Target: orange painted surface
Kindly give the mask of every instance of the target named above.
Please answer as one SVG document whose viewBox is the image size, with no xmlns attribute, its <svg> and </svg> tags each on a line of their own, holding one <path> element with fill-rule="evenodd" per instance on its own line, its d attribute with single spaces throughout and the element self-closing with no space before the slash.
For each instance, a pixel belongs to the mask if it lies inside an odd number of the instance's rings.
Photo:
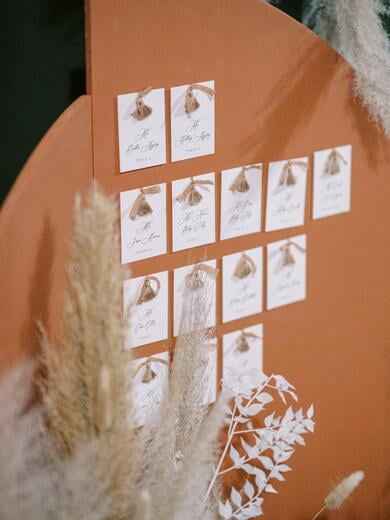
<svg viewBox="0 0 390 520">
<path fill-rule="evenodd" d="M 351 95 L 352 71 L 341 57 L 309 31 L 269 5 L 255 0 L 116 0 L 112 2 L 89 0 L 88 25 L 89 93 L 92 99 L 92 140 L 89 131 L 89 102 L 86 97 L 64 114 L 34 153 L 4 208 L 0 222 L 1 256 L 1 329 L 7 362 L 29 349 L 33 333 L 32 316 L 44 315 L 56 329 L 70 225 L 73 192 L 84 188 L 92 176 L 91 151 L 93 141 L 93 175 L 111 193 L 216 170 L 218 194 L 220 170 L 246 164 L 306 156 L 311 156 L 305 226 L 285 231 L 257 234 L 217 243 L 192 250 L 192 261 L 202 258 L 210 259 L 305 232 L 308 238 L 308 298 L 304 301 L 216 328 L 219 335 L 261 321 L 265 331 L 265 372 L 283 373 L 297 388 L 303 404 L 315 403 L 317 432 L 307 438 L 308 447 L 299 449 L 291 461 L 294 470 L 285 483 L 278 484 L 279 496 L 268 496 L 264 506 L 265 518 L 276 520 L 310 520 L 334 481 L 358 468 L 366 471 L 366 480 L 348 507 L 327 517 L 337 519 L 382 520 L 390 517 L 389 461 L 390 457 L 389 374 L 389 335 L 390 285 L 388 272 L 390 244 L 388 199 L 390 194 L 390 144 L 368 120 L 367 113 Z M 216 87 L 216 154 L 214 155 L 119 175 L 116 121 L 116 95 L 153 87 L 166 87 L 214 79 Z M 315 221 L 311 220 L 312 152 L 342 144 L 353 144 L 352 213 Z M 138 262 L 132 267 L 135 276 L 188 264 L 188 251 Z M 137 357 L 163 350 L 163 343 L 137 348 Z M 219 285 L 218 312 L 221 319 L 221 293 Z"/>
<path fill-rule="evenodd" d="M 7 366 L 17 359 L 37 352 L 38 338 L 36 320 L 40 320 L 47 325 L 53 334 L 57 333 L 61 309 L 65 279 L 65 268 L 68 252 L 68 244 L 71 236 L 72 210 L 76 192 L 85 190 L 92 178 L 91 104 L 89 96 L 83 96 L 73 103 L 58 119 L 43 138 L 24 167 L 2 209 L 0 221 L 0 327 L 1 333 L 0 366 Z"/>
</svg>

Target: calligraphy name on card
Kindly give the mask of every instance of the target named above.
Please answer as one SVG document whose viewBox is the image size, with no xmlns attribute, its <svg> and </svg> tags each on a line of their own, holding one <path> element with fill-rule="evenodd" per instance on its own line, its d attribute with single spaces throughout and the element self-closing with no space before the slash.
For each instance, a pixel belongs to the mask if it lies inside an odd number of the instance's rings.
<svg viewBox="0 0 390 520">
<path fill-rule="evenodd" d="M 304 225 L 308 158 L 306 157 L 283 161 L 271 162 L 269 168 L 267 190 L 266 227 L 266 232 Z"/>
<path fill-rule="evenodd" d="M 166 253 L 167 249 L 166 242 L 166 184 L 160 184 L 140 189 L 132 190 L 120 193 L 121 233 L 121 255 L 123 264 Z"/>
<path fill-rule="evenodd" d="M 306 235 L 300 235 L 286 240 L 277 241 L 267 245 L 267 309 L 271 309 L 306 299 Z"/>
<path fill-rule="evenodd" d="M 313 195 L 313 219 L 318 219 L 350 211 L 351 197 L 351 161 L 352 149 L 351 145 L 346 145 L 335 148 L 314 152 L 314 172 Z"/>
<path fill-rule="evenodd" d="M 130 321 L 126 336 L 125 348 L 132 348 L 162 340 L 168 339 L 168 317 L 167 313 L 168 305 L 168 272 L 160 272 L 160 273 L 127 280 L 124 283 L 124 310 L 125 314 L 130 308 Z"/>
<path fill-rule="evenodd" d="M 262 263 L 263 249 L 260 247 L 243 252 L 231 254 L 223 257 L 223 268 L 222 272 L 223 284 L 223 323 L 262 312 L 262 284 L 263 261 Z"/>
<path fill-rule="evenodd" d="M 208 173 L 200 176 L 176 180 L 172 182 L 173 226 L 173 251 L 178 251 L 214 242 L 215 240 L 215 173 Z"/>
<path fill-rule="evenodd" d="M 122 94 L 117 97 L 119 148 L 119 160 L 121 173 L 162 164 L 166 162 L 165 110 L 165 98 L 164 89 L 148 89 L 139 93 Z"/>
<path fill-rule="evenodd" d="M 259 378 L 263 369 L 263 325 L 259 324 L 254 326 L 227 334 L 223 336 L 223 385 L 234 392 L 248 392 L 259 385 Z"/>
<path fill-rule="evenodd" d="M 261 209 L 262 187 L 262 164 L 255 164 L 222 171 L 221 204 L 221 238 L 222 240 L 257 232 L 261 231 Z"/>
<path fill-rule="evenodd" d="M 185 266 L 174 270 L 174 335 L 183 334 L 190 332 L 196 328 L 203 327 L 207 328 L 215 326 L 216 322 L 216 280 L 218 272 L 215 259 L 197 264 Z"/>
<path fill-rule="evenodd" d="M 146 358 L 137 359 L 130 362 L 131 368 L 132 398 L 134 402 L 135 413 L 134 414 L 134 426 L 139 427 L 144 425 L 153 418 L 155 412 L 161 403 L 168 384 L 169 370 L 169 356 L 168 352 L 162 352 Z"/>
<path fill-rule="evenodd" d="M 201 83 L 179 86 L 171 89 L 171 158 L 172 162 L 213 154 L 215 150 L 215 98 L 214 81 L 207 81 Z"/>
</svg>

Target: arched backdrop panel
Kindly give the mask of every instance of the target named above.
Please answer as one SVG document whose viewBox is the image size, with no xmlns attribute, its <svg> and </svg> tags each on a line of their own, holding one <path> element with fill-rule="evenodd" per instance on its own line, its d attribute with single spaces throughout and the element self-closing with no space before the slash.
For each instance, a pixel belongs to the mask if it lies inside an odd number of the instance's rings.
<svg viewBox="0 0 390 520">
<path fill-rule="evenodd" d="M 68 246 L 71 235 L 72 211 L 76 192 L 85 190 L 92 180 L 91 104 L 89 95 L 78 99 L 61 115 L 36 148 L 21 172 L 2 209 L 0 223 L 0 328 L 1 332 L 0 367 L 8 366 L 17 359 L 37 353 L 39 344 L 37 321 L 42 321 L 54 336 L 58 333 L 65 280 L 65 267 L 68 254 Z"/>
<path fill-rule="evenodd" d="M 282 373 L 296 385 L 304 405 L 315 402 L 317 430 L 291 460 L 293 471 L 286 482 L 278 485 L 280 496 L 268 496 L 264 506 L 265 518 L 284 520 L 311 518 L 334 480 L 356 469 L 363 469 L 368 477 L 351 504 L 328 518 L 375 519 L 389 518 L 390 439 L 388 350 L 389 346 L 389 266 L 388 197 L 390 193 L 390 144 L 368 120 L 368 114 L 352 96 L 352 70 L 340 56 L 308 30 L 280 12 L 259 0 L 115 0 L 109 3 L 98 0 L 88 0 L 88 80 L 92 106 L 92 136 L 89 132 L 87 101 L 76 122 L 67 124 L 57 142 L 43 140 L 40 147 L 59 148 L 66 133 L 73 152 L 54 156 L 56 165 L 46 160 L 33 169 L 29 160 L 1 218 L 2 263 L 1 280 L 2 308 L 1 329 L 6 331 L 4 346 L 7 359 L 15 358 L 21 351 L 23 327 L 40 308 L 34 302 L 47 301 L 49 324 L 57 323 L 56 296 L 60 295 L 73 192 L 84 188 L 92 174 L 108 192 L 113 193 L 201 173 L 225 169 L 246 164 L 305 156 L 311 156 L 305 226 L 287 231 L 263 233 L 220 242 L 191 251 L 191 263 L 202 258 L 211 259 L 305 232 L 308 240 L 308 295 L 306 301 L 217 327 L 217 335 L 262 321 L 265 330 L 264 371 Z M 214 155 L 119 175 L 116 111 L 116 95 L 141 90 L 150 85 L 168 89 L 173 86 L 214 79 L 216 87 L 216 151 Z M 353 144 L 352 212 L 314 222 L 311 218 L 312 152 L 342 144 Z M 43 252 L 50 250 L 41 236 L 48 205 L 52 216 L 64 224 L 46 232 L 59 251 L 53 272 L 59 281 L 54 294 L 45 299 L 47 266 L 34 267 L 40 242 Z M 187 251 L 134 263 L 132 272 L 136 276 L 190 264 Z M 137 357 L 162 351 L 167 345 L 159 343 L 137 349 Z M 28 200 L 31 208 L 31 228 L 19 221 Z M 26 240 L 30 247 L 30 256 L 17 247 Z M 221 324 L 221 293 L 219 285 L 218 316 Z M 6 302 L 16 299 L 12 314 Z M 167 102 L 167 129 L 170 122 Z"/>
</svg>

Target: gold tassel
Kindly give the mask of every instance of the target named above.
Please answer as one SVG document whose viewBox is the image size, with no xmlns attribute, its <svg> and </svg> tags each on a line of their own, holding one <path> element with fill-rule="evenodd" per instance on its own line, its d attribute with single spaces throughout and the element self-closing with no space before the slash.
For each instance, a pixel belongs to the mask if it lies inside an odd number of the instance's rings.
<svg viewBox="0 0 390 520">
<path fill-rule="evenodd" d="M 150 186 L 145 188 L 141 188 L 139 193 L 134 202 L 130 210 L 129 215 L 130 220 L 136 220 L 136 217 L 139 216 L 141 217 L 152 213 L 153 209 L 147 200 L 145 195 L 151 195 L 156 194 L 161 192 L 160 185 Z"/>
<path fill-rule="evenodd" d="M 200 103 L 194 95 L 193 90 L 196 89 L 201 91 L 211 96 L 215 95 L 215 90 L 206 86 L 199 84 L 191 84 L 187 89 L 185 99 L 185 113 L 189 114 L 195 111 L 200 107 Z"/>
<path fill-rule="evenodd" d="M 198 270 L 195 270 L 185 276 L 185 286 L 190 290 L 196 290 L 203 287 L 204 286 L 204 282 L 202 279 Z"/>
<path fill-rule="evenodd" d="M 196 290 L 204 286 L 204 279 L 200 275 L 200 271 L 204 272 L 209 278 L 215 279 L 218 273 L 218 269 L 203 263 L 195 265 L 193 269 L 190 273 L 186 275 L 185 280 L 185 287 L 191 290 Z"/>
<path fill-rule="evenodd" d="M 139 121 L 143 120 L 149 116 L 152 112 L 152 108 L 144 103 L 143 97 L 149 93 L 152 89 L 152 87 L 148 87 L 148 88 L 138 94 L 135 103 L 136 101 L 136 110 L 132 112 L 131 116 L 137 120 Z"/>
<path fill-rule="evenodd" d="M 158 375 L 152 370 L 150 361 L 148 361 L 145 366 L 145 371 L 142 379 L 142 383 L 147 384 L 153 380 Z"/>
<path fill-rule="evenodd" d="M 193 92 L 193 88 L 190 86 L 187 90 L 185 100 L 185 111 L 188 115 L 189 114 L 195 111 L 199 108 L 200 104 L 196 97 L 195 97 Z"/>
<path fill-rule="evenodd" d="M 305 161 L 295 160 L 287 160 L 284 164 L 279 180 L 279 186 L 294 186 L 297 182 L 296 178 L 294 175 L 293 170 L 293 166 L 299 167 L 304 170 L 308 169 L 307 168 L 307 164 Z"/>
<path fill-rule="evenodd" d="M 333 156 L 331 160 L 330 159 L 329 170 L 329 174 L 332 175 L 336 174 L 340 172 L 340 166 L 338 162 L 337 157 Z"/>
<path fill-rule="evenodd" d="M 142 97 L 138 97 L 136 100 L 136 110 L 131 113 L 132 117 L 139 121 L 143 120 L 149 116 L 152 112 L 152 108 L 145 104 Z"/>
<path fill-rule="evenodd" d="M 339 173 L 341 169 L 339 161 L 341 160 L 344 164 L 347 164 L 347 162 L 341 154 L 335 149 L 333 149 L 330 153 L 327 160 L 326 161 L 324 167 L 324 174 L 329 175 L 334 175 Z"/>
<path fill-rule="evenodd" d="M 235 350 L 242 353 L 248 351 L 250 347 L 246 338 L 243 334 L 240 334 L 236 341 L 237 345 Z"/>
<path fill-rule="evenodd" d="M 237 191 L 241 193 L 245 193 L 245 192 L 249 191 L 250 187 L 246 177 L 245 174 L 246 173 L 243 173 L 241 182 L 239 184 L 237 188 Z"/>
<path fill-rule="evenodd" d="M 145 369 L 141 381 L 142 383 L 146 384 L 150 382 L 159 375 L 152 369 L 151 363 L 160 363 L 164 365 L 169 368 L 169 362 L 165 359 L 154 356 L 149 357 L 137 367 L 132 376 L 133 380 L 139 372 L 145 367 Z"/>
<path fill-rule="evenodd" d="M 141 305 L 155 298 L 158 294 L 160 287 L 160 282 L 155 276 L 150 276 L 145 278 L 137 301 L 137 305 Z M 155 291 L 151 284 L 152 280 L 158 285 Z"/>
<path fill-rule="evenodd" d="M 245 168 L 242 168 L 240 172 L 229 187 L 229 190 L 233 192 L 237 192 L 244 193 L 249 191 L 250 187 L 245 174 Z"/>
<path fill-rule="evenodd" d="M 287 161 L 283 167 L 281 176 L 280 177 L 279 181 L 279 185 L 285 185 L 289 186 L 294 185 L 296 184 L 296 180 L 294 175 L 292 171 L 292 166 L 290 161 Z"/>
<path fill-rule="evenodd" d="M 283 266 L 293 265 L 295 264 L 295 260 L 291 252 L 290 245 L 291 244 L 287 244 L 283 246 L 282 245 L 281 249 L 283 257 L 283 262 L 282 260 Z"/>
<path fill-rule="evenodd" d="M 199 204 L 203 197 L 202 196 L 196 188 L 195 185 L 192 185 L 191 189 L 188 195 L 188 203 L 191 207 L 192 206 Z"/>
<path fill-rule="evenodd" d="M 146 199 L 145 195 L 143 193 L 142 196 L 138 209 L 137 214 L 137 216 L 144 216 L 153 212 L 152 208 Z"/>
<path fill-rule="evenodd" d="M 196 188 L 196 186 L 200 186 L 213 185 L 213 181 L 209 180 L 195 179 L 191 176 L 189 184 L 185 187 L 183 191 L 176 196 L 176 200 L 181 203 L 188 201 L 188 204 L 192 206 L 199 204 L 203 197 L 200 193 Z"/>
<path fill-rule="evenodd" d="M 237 264 L 237 265 L 233 273 L 233 276 L 238 278 L 241 279 L 245 278 L 251 274 L 254 274 L 256 271 L 256 266 L 252 259 L 247 255 L 244 253 L 241 257 Z"/>
<path fill-rule="evenodd" d="M 245 331 L 246 330 L 241 330 L 239 335 L 236 339 L 236 346 L 235 351 L 238 352 L 242 353 L 247 352 L 250 348 L 249 343 L 247 338 L 256 339 L 260 339 L 261 337 L 254 333 Z"/>
</svg>

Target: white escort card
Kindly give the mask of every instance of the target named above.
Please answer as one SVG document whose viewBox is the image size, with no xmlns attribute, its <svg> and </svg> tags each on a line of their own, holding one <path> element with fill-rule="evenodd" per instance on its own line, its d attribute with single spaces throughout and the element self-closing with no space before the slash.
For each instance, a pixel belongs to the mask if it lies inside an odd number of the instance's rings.
<svg viewBox="0 0 390 520">
<path fill-rule="evenodd" d="M 262 312 L 263 284 L 263 249 L 259 247 L 242 252 L 229 255 L 223 257 L 223 267 L 222 271 L 223 283 L 223 322 L 227 322 Z"/>
<path fill-rule="evenodd" d="M 120 193 L 121 235 L 121 256 L 123 264 L 163 254 L 167 252 L 166 236 L 166 184 L 160 184 L 140 189 L 132 190 Z"/>
<path fill-rule="evenodd" d="M 240 392 L 246 393 L 259 385 L 260 376 L 263 370 L 263 325 L 259 324 L 248 328 L 230 333 L 223 336 L 223 374 L 222 378 L 224 386 L 236 393 Z"/>
<path fill-rule="evenodd" d="M 215 98 L 214 81 L 207 81 L 200 83 L 180 86 L 171 88 L 171 158 L 172 162 L 188 159 L 215 153 Z"/>
<path fill-rule="evenodd" d="M 173 252 L 195 247 L 206 244 L 211 243 L 215 241 L 215 173 L 208 173 L 203 175 L 199 175 L 195 177 L 180 179 L 172 182 L 173 244 Z"/>
<path fill-rule="evenodd" d="M 266 224 L 265 228 L 266 232 L 304 225 L 308 158 L 303 157 L 284 161 L 270 162 L 269 167 L 267 191 Z"/>
<path fill-rule="evenodd" d="M 118 117 L 119 152 L 120 171 L 121 173 L 166 163 L 165 109 L 165 99 L 164 88 L 158 89 L 148 89 L 139 93 L 122 94 L 117 97 Z"/>
<path fill-rule="evenodd" d="M 189 332 L 191 325 L 193 316 L 189 308 L 193 302 L 200 302 L 201 308 L 205 312 L 204 319 L 204 325 L 206 328 L 215 326 L 216 322 L 216 279 L 218 271 L 216 265 L 216 260 L 211 260 L 206 262 L 182 267 L 174 270 L 174 335 L 177 336 L 180 332 Z M 195 315 L 200 314 L 195 311 Z M 183 316 L 183 310 L 186 311 Z"/>
<path fill-rule="evenodd" d="M 261 231 L 261 211 L 262 189 L 262 164 L 255 164 L 246 166 L 222 171 L 221 204 L 221 238 L 222 240 L 257 232 Z"/>
<path fill-rule="evenodd" d="M 306 234 L 268 244 L 267 249 L 267 309 L 271 309 L 306 299 Z"/>
<path fill-rule="evenodd" d="M 168 272 L 161 272 L 156 274 L 131 279 L 124 281 L 124 313 L 130 308 L 130 321 L 126 336 L 125 348 L 132 348 L 162 340 L 167 339 L 168 335 Z"/>
<path fill-rule="evenodd" d="M 137 359 L 130 362 L 130 366 L 132 386 L 132 399 L 134 402 L 135 413 L 134 422 L 134 427 L 139 427 L 144 425 L 152 419 L 154 414 L 161 404 L 165 392 L 168 384 L 169 372 L 169 356 L 168 352 L 162 352 L 146 358 Z"/>
<path fill-rule="evenodd" d="M 351 202 L 351 159 L 352 149 L 351 145 L 346 145 L 335 148 L 314 152 L 314 172 L 313 195 L 313 219 L 318 219 L 351 211 L 350 210 Z"/>
</svg>

